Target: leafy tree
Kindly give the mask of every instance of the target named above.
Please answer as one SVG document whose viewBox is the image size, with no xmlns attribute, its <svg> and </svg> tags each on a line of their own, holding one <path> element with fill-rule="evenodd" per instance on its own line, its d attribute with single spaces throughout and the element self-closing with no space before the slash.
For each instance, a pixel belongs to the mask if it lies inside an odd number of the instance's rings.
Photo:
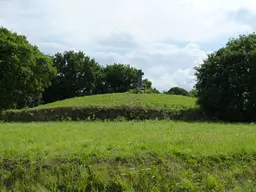
<svg viewBox="0 0 256 192">
<path fill-rule="evenodd" d="M 43 99 L 45 103 L 52 102 L 57 100 L 61 100 L 78 96 L 90 95 L 99 92 L 98 88 L 99 80 L 102 74 L 102 67 L 93 59 L 91 59 L 82 52 L 67 51 L 63 53 L 58 53 L 53 56 L 53 62 L 57 69 L 57 75 L 52 81 L 52 86 L 47 89 L 43 94 Z"/>
<path fill-rule="evenodd" d="M 25 36 L 14 33 L 5 28 L 1 27 L 0 30 L 0 110 L 11 108 L 21 108 L 25 106 L 30 97 L 34 97 L 42 92 L 50 85 L 50 81 L 55 75 L 56 71 L 52 64 L 52 60 L 47 56 L 41 53 L 37 47 L 30 44 L 27 40 Z"/>
<path fill-rule="evenodd" d="M 196 88 L 198 91 L 198 103 L 203 110 L 210 115 L 225 120 L 231 120 L 240 121 L 244 120 L 248 121 L 256 119 L 255 115 L 256 105 L 256 38 L 256 33 L 246 35 L 241 35 L 237 38 L 230 39 L 227 43 L 226 46 L 213 53 L 209 54 L 207 59 L 203 63 L 202 65 L 196 68 L 196 73 L 197 81 Z"/>
<path fill-rule="evenodd" d="M 143 79 L 143 85 L 145 94 L 146 93 L 152 93 L 156 94 L 160 93 L 158 89 L 157 91 L 157 89 L 152 87 L 152 82 L 147 79 Z"/>
<path fill-rule="evenodd" d="M 170 94 L 181 95 L 185 96 L 189 96 L 188 90 L 187 92 L 185 89 L 178 87 L 174 87 L 172 88 L 166 93 Z"/>
<path fill-rule="evenodd" d="M 151 89 L 152 87 L 152 82 L 147 79 L 143 79 L 142 84 L 143 84 L 143 88 L 146 89 Z"/>
<path fill-rule="evenodd" d="M 106 93 L 126 92 L 137 87 L 137 74 L 138 70 L 137 69 L 130 66 L 131 65 L 117 64 L 116 63 L 112 65 L 107 65 L 104 69 L 103 81 L 102 81 L 104 89 L 103 92 Z"/>
</svg>

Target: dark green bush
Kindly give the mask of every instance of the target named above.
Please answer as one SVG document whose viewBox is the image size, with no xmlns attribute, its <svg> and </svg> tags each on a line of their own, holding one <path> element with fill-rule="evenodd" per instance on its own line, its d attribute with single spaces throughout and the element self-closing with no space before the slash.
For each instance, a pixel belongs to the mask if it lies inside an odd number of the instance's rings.
<svg viewBox="0 0 256 192">
<path fill-rule="evenodd" d="M 188 90 L 187 92 L 185 89 L 178 87 L 174 87 L 172 88 L 166 93 L 171 94 L 178 95 L 189 96 Z"/>
</svg>

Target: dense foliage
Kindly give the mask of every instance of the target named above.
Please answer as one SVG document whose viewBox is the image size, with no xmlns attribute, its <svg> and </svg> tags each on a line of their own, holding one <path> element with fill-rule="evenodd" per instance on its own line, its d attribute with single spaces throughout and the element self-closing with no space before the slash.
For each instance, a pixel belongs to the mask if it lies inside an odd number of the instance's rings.
<svg viewBox="0 0 256 192">
<path fill-rule="evenodd" d="M 198 91 L 198 96 L 199 98 L 198 103 L 205 112 L 212 116 L 225 120 L 245 121 L 256 120 L 255 112 L 256 108 L 256 55 L 256 34 L 242 35 L 235 39 L 230 39 L 226 45 L 226 46 L 213 53 L 209 54 L 208 57 L 200 67 L 196 68 L 197 72 L 196 71 L 197 82 L 196 87 Z"/>
<path fill-rule="evenodd" d="M 51 78 L 54 76 L 56 71 L 52 65 L 52 60 L 47 56 L 41 53 L 36 46 L 31 45 L 27 40 L 25 36 L 19 35 L 8 30 L 8 29 L 1 27 L 0 30 L 0 97 L 0 109 L 13 108 L 19 108 L 23 107 L 31 101 L 36 101 L 39 97 L 41 92 L 43 92 L 45 88 L 49 86 Z"/>
<path fill-rule="evenodd" d="M 166 93 L 170 94 L 181 95 L 185 96 L 189 96 L 188 90 L 187 92 L 185 89 L 178 87 L 174 87 L 172 88 Z"/>
<path fill-rule="evenodd" d="M 104 69 L 103 76 L 103 80 L 102 80 L 104 88 L 103 89 L 103 93 L 110 93 L 125 92 L 129 90 L 129 89 L 136 88 L 137 86 L 138 77 L 137 76 L 138 71 L 136 68 L 129 66 L 131 65 L 118 64 L 115 64 L 111 65 L 107 65 Z"/>
<path fill-rule="evenodd" d="M 129 65 L 121 64 L 116 64 L 108 65 L 104 67 L 99 65 L 94 59 L 91 59 L 82 52 L 67 51 L 62 54 L 58 52 L 53 58 L 54 64 L 57 70 L 57 75 L 52 81 L 52 86 L 47 89 L 43 94 L 43 99 L 45 103 L 56 101 L 79 96 L 91 95 L 95 94 L 116 93 L 120 93 L 129 91 L 131 89 L 136 89 L 137 85 L 138 77 L 137 75 L 138 71 L 137 69 Z M 148 79 L 144 79 L 143 82 L 146 90 L 154 93 L 158 92 L 157 90 L 152 88 L 152 83 Z"/>
<path fill-rule="evenodd" d="M 45 91 L 43 95 L 44 102 L 48 103 L 49 102 L 66 99 L 67 98 L 71 98 L 77 96 L 89 95 L 97 92 L 97 84 L 102 70 L 100 65 L 93 59 L 91 59 L 82 52 L 67 51 L 63 53 L 58 53 L 53 56 L 53 63 L 57 70 L 57 75 L 52 81 L 52 86 Z"/>
</svg>

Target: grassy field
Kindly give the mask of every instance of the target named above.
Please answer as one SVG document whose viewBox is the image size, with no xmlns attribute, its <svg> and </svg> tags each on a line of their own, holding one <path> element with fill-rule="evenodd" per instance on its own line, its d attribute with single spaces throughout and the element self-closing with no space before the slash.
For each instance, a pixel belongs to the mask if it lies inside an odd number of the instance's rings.
<svg viewBox="0 0 256 192">
<path fill-rule="evenodd" d="M 135 156 L 147 153 L 167 154 L 177 152 L 196 155 L 207 155 L 232 154 L 245 152 L 252 153 L 256 153 L 256 129 L 255 125 L 235 125 L 199 123 L 167 122 L 169 121 L 148 121 L 144 122 L 110 122 L 106 123 L 100 122 L 92 122 L 88 123 L 82 122 L 37 123 L 23 124 L 0 124 L 1 153 L 16 155 L 29 154 L 34 152 L 46 154 L 50 156 L 54 156 L 60 154 L 75 154 L 88 155 L 93 153 L 99 156 L 104 156 L 113 157 L 113 154 L 123 156 Z"/>
<path fill-rule="evenodd" d="M 120 93 L 116 93 L 114 94 L 106 94 L 89 96 L 72 98 L 44 105 L 39 106 L 32 109 L 41 109 L 59 107 L 84 107 L 91 106 L 108 107 L 133 106 L 137 106 L 157 108 L 163 108 L 165 109 L 182 106 L 190 107 L 192 108 L 196 106 L 195 103 L 196 99 L 192 97 L 180 96 L 176 95 L 158 94 L 142 94 Z"/>
<path fill-rule="evenodd" d="M 256 129 L 254 124 L 233 124 L 192 123 L 164 121 L 131 122 L 74 122 L 30 123 L 26 124 L 8 123 L 0 123 L 0 150 L 1 186 L 0 190 L 15 189 L 19 191 L 25 190 L 34 191 L 138 191 L 255 191 L 256 185 Z"/>
</svg>

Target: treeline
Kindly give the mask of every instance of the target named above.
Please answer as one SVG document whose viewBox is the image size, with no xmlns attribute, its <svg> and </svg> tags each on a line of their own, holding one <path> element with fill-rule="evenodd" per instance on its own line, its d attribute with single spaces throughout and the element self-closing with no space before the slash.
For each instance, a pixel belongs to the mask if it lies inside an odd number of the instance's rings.
<svg viewBox="0 0 256 192">
<path fill-rule="evenodd" d="M 0 110 L 12 108 L 13 109 L 36 106 L 42 104 L 74 97 L 96 94 L 126 92 L 137 88 L 137 78 L 138 69 L 125 64 L 115 64 L 104 66 L 101 65 L 81 51 L 77 52 L 71 51 L 66 51 L 63 53 L 57 53 L 52 56 L 48 56 L 42 53 L 37 47 L 30 44 L 25 36 L 14 33 L 5 28 L 1 27 L 0 30 Z M 152 84 L 148 79 L 144 79 L 143 84 L 145 91 L 149 93 L 159 93 L 158 89 L 152 88 Z"/>
<path fill-rule="evenodd" d="M 126 92 L 132 89 L 137 89 L 138 74 L 138 69 L 134 68 L 129 65 L 112 63 L 112 65 L 102 66 L 93 59 L 87 56 L 82 52 L 67 51 L 63 53 L 59 53 L 55 54 L 52 58 L 53 64 L 56 68 L 57 72 L 56 76 L 52 79 L 50 87 L 46 88 L 42 95 L 42 100 L 46 103 L 69 98 L 80 96 L 91 95 L 96 94 L 115 93 L 119 93 Z M 152 83 L 148 79 L 144 79 L 143 82 L 144 87 L 147 91 L 152 92 L 159 93 L 155 88 L 152 88 Z"/>
</svg>

